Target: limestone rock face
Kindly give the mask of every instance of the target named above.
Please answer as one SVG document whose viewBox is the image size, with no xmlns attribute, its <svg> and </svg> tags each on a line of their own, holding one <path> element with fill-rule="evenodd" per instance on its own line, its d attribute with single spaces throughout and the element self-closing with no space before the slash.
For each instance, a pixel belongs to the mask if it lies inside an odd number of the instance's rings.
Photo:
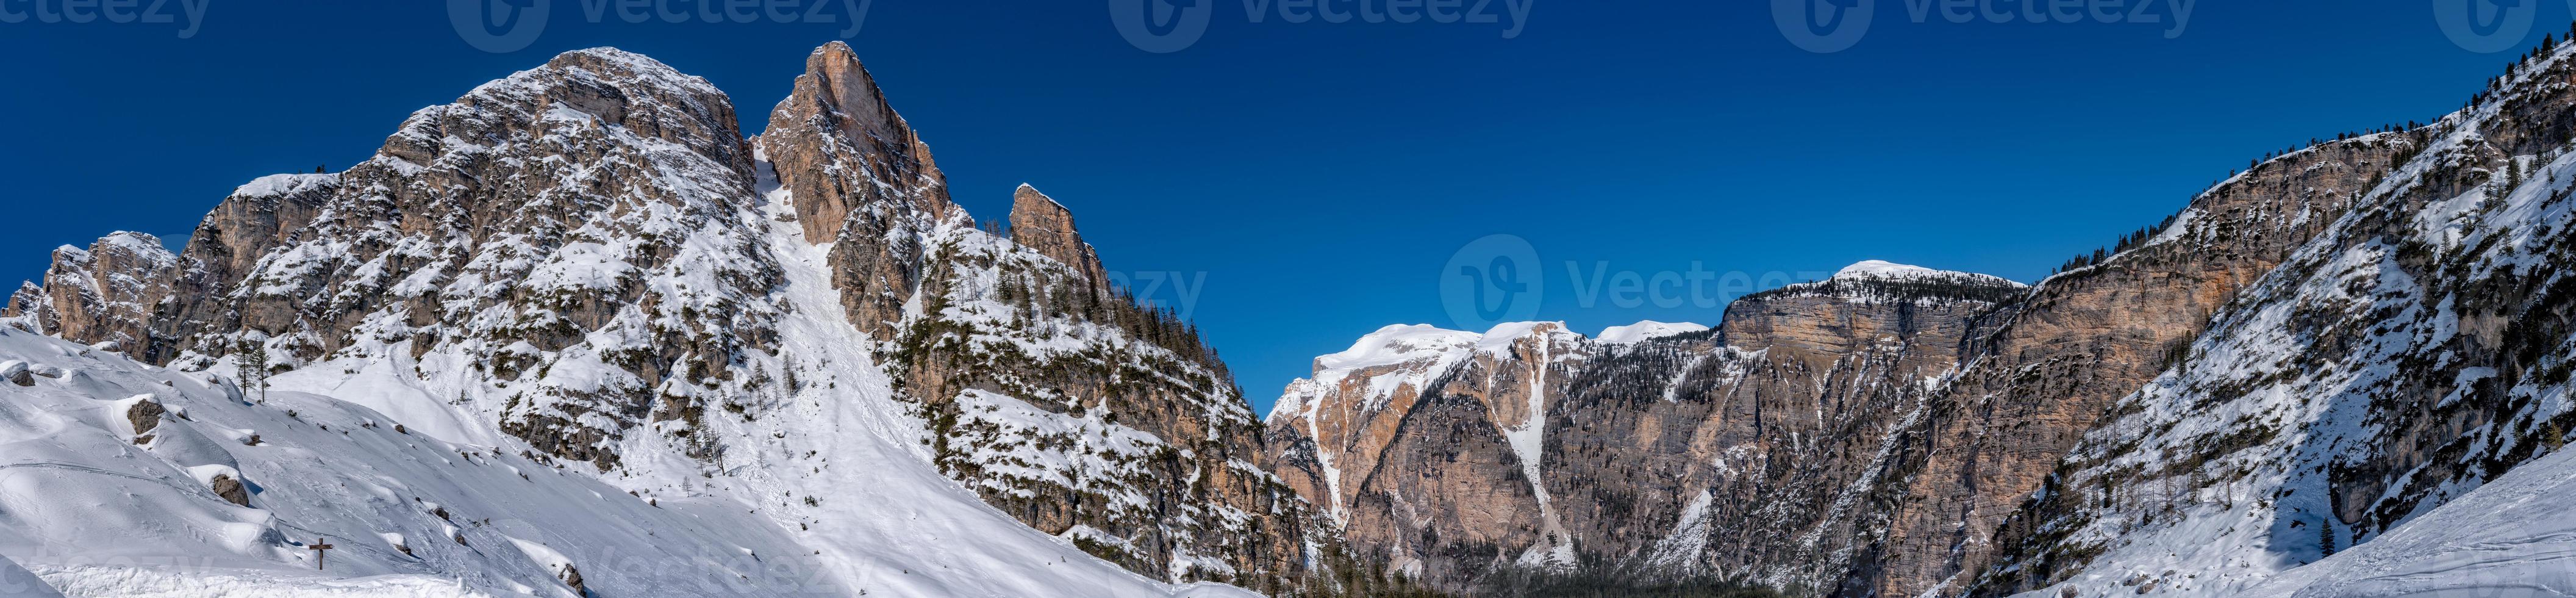
<svg viewBox="0 0 2576 598">
<path fill-rule="evenodd" d="M 1592 349 L 1553 388 L 1532 496 L 1491 501 L 1527 505 L 1549 496 L 1548 516 L 1578 555 L 1558 564 L 1592 560 L 1676 571 L 1720 572 L 1783 588 L 1853 595 L 1917 595 L 1989 566 L 1996 530 L 2050 474 L 2108 405 L 2151 380 L 2177 345 L 2202 334 L 2212 313 L 2350 210 L 2356 193 L 2408 146 L 2383 141 L 2329 144 L 2268 166 L 2206 194 L 2169 234 L 2181 240 L 2149 244 L 2033 288 L 1987 277 L 1865 263 L 1827 280 L 1749 296 L 1731 306 L 1717 331 Z M 1502 425 L 1461 423 L 1460 396 L 1426 400 L 1383 391 L 1403 383 L 1348 383 L 1320 371 L 1317 379 L 1293 385 L 1270 421 L 1282 476 L 1319 503 L 1342 505 L 1354 544 L 1402 568 L 1422 560 L 1427 578 L 1461 589 L 1496 566 L 1549 565 L 1549 559 L 1479 552 L 1472 565 L 1427 558 L 1461 553 L 1410 538 L 1458 538 L 1460 546 L 1532 547 L 1560 532 L 1543 531 L 1526 507 L 1472 509 L 1477 521 L 1446 520 L 1371 493 L 1383 480 L 1434 479 L 1508 491 L 1495 450 Z M 1437 438 L 1416 444 L 1367 442 L 1374 428 Z M 1432 522 L 1421 529 L 1378 530 L 1378 521 Z M 1478 371 L 1436 358 L 1419 367 L 1450 372 Z M 1435 486 L 1394 484 L 1408 498 Z M 1443 498 L 1477 494 L 1447 487 Z"/>
<path fill-rule="evenodd" d="M 12 297 L 6 316 L 19 318 L 31 324 L 34 330 L 93 343 L 113 342 L 126 351 L 148 351 L 155 336 L 152 327 L 156 313 L 171 296 L 181 261 L 152 235 L 120 231 L 98 240 L 85 249 L 67 246 L 56 249 L 42 288 L 25 285 Z"/>
<path fill-rule="evenodd" d="M 1569 533 L 1559 487 L 1546 477 L 1546 447 L 1562 442 L 1547 435 L 1560 429 L 1554 419 L 1581 366 L 1598 348 L 1555 322 L 1530 325 L 1504 325 L 1489 332 L 1428 384 L 1374 461 L 1357 457 L 1342 461 L 1362 472 L 1346 504 L 1346 533 L 1364 552 L 1381 550 L 1392 566 L 1438 581 L 1481 572 L 1498 563 L 1570 564 L 1576 537 Z"/>
<path fill-rule="evenodd" d="M 830 259 L 850 319 L 865 333 L 884 334 L 903 316 L 903 303 L 919 289 L 928 248 L 919 243 L 938 228 L 972 220 L 951 202 L 946 182 L 923 141 L 891 107 L 881 90 L 847 45 L 835 41 L 813 52 L 791 95 L 773 110 L 768 129 L 758 142 L 765 157 L 773 164 L 780 189 L 794 196 L 795 215 L 809 243 L 835 242 Z"/>
<path fill-rule="evenodd" d="M 342 194 L 342 174 L 284 174 L 265 177 L 243 186 L 219 203 L 200 223 L 180 255 L 188 270 L 174 282 L 174 294 L 186 298 L 223 297 L 237 291 L 244 279 L 260 269 L 262 259 L 284 246 L 312 239 L 316 231 L 306 231 L 326 204 Z M 151 362 L 167 361 L 194 347 L 181 337 L 192 333 L 227 334 L 239 332 L 226 323 L 244 318 L 243 310 L 265 312 L 250 318 L 262 320 L 285 319 L 284 314 L 270 313 L 289 307 L 274 298 L 245 297 L 240 300 L 183 300 L 174 305 L 175 312 L 160 318 L 175 342 L 154 347 Z"/>
<path fill-rule="evenodd" d="M 1090 280 L 1105 284 L 1110 280 L 1093 246 L 1085 242 L 1077 230 L 1070 210 L 1031 186 L 1023 185 L 1016 190 L 1010 218 L 1010 236 L 1012 241 L 1081 271 Z"/>
<path fill-rule="evenodd" d="M 1571 563 L 1572 539 L 1541 472 L 1556 402 L 1573 385 L 1576 371 L 1601 348 L 1557 323 L 1506 324 L 1482 335 L 1418 326 L 1392 326 L 1362 338 L 1351 350 L 1317 359 L 1315 376 L 1294 382 L 1268 419 L 1269 449 L 1281 477 L 1315 503 L 1327 506 L 1358 553 L 1420 578 L 1454 587 L 1502 563 Z"/>
<path fill-rule="evenodd" d="M 5 305 L 0 305 L 0 324 L 16 326 L 34 333 L 42 328 L 35 314 L 42 308 L 49 307 L 50 298 L 46 296 L 44 288 L 33 281 L 22 281 L 20 287 L 11 294 Z"/>
<path fill-rule="evenodd" d="M 2189 214 L 2237 226 L 2194 228 L 2174 245 L 2276 265 L 2225 298 L 2188 343 L 2175 344 L 2141 388 L 2113 397 L 2034 495 L 2001 521 L 1984 560 L 1961 563 L 1951 585 L 1990 595 L 2080 587 L 2095 574 L 2159 570 L 2147 562 L 2202 562 L 2265 550 L 2283 558 L 2248 562 L 2227 579 L 2254 579 L 2323 557 L 2326 541 L 2349 549 L 2564 446 L 2564 431 L 2576 418 L 2565 406 L 2576 321 L 2575 234 L 2571 234 L 2569 143 L 2576 138 L 2576 68 L 2563 44 L 2521 63 L 2470 109 L 2416 129 L 2329 143 L 2264 164 Z M 2135 270 L 2167 272 L 2198 260 L 2139 251 Z M 2164 579 L 2165 593 L 2216 593 L 2224 587 L 2180 577 Z M 2333 205 L 2332 217 L 2284 219 L 2282 209 L 2304 202 Z M 2013 406 L 2017 392 L 1983 402 Z"/>
<path fill-rule="evenodd" d="M 2124 252 L 2105 264 L 2052 278 L 1976 346 L 1975 363 L 1961 372 L 1917 440 L 1910 440 L 1900 461 L 1916 473 L 1911 482 L 1890 488 L 1894 509 L 1876 585 L 1883 593 L 1916 593 L 1987 565 L 1996 546 L 1993 533 L 2057 468 L 2061 459 L 2114 401 L 2136 391 L 2172 364 L 2168 357 L 2205 331 L 2211 318 L 2299 247 L 2320 235 L 2352 209 L 2357 199 L 2413 142 L 2335 142 L 2275 161 L 2200 196 L 2178 221 L 2177 240 Z"/>
<path fill-rule="evenodd" d="M 2027 291 L 2005 280 L 1944 273 L 1940 278 L 1883 279 L 1861 273 L 1737 301 L 1719 330 L 1613 343 L 1595 342 L 1551 324 L 1511 326 L 1484 335 L 1395 326 L 1366 337 L 1351 351 L 1319 358 L 1315 377 L 1293 383 L 1268 421 L 1278 472 L 1317 503 L 1330 505 L 1358 552 L 1448 588 L 1464 591 L 1498 568 L 1565 568 L 1603 562 L 1674 571 L 1728 571 L 1785 587 L 1834 584 L 1879 528 L 1862 511 L 1873 483 L 1885 477 L 1889 441 L 1925 414 L 1930 380 L 1955 367 L 1962 339 L 1980 330 L 1977 320 Z"/>
<path fill-rule="evenodd" d="M 934 230 L 918 243 L 930 248 L 915 304 L 879 357 L 896 377 L 901 398 L 919 405 L 933 425 L 934 458 L 941 467 L 996 506 L 1040 530 L 1065 537 L 1094 555 L 1170 581 L 1219 580 L 1264 587 L 1290 587 L 1309 573 L 1318 548 L 1336 544 L 1311 506 L 1269 471 L 1257 422 L 1214 351 L 1200 343 L 1195 330 L 1166 311 L 1151 310 L 1106 292 L 1110 284 L 1060 206 L 1038 196 L 1046 211 L 1021 202 L 1015 239 L 1004 239 L 960 221 Z"/>
<path fill-rule="evenodd" d="M 1961 595 L 2085 589 L 2086 572 L 2162 569 L 2175 553 L 2202 553 L 2205 563 L 2250 550 L 2314 552 L 2276 539 L 2323 532 L 2344 542 L 2364 540 L 2560 444 L 2576 417 L 2563 410 L 2571 276 L 2555 266 L 2569 247 L 2567 160 L 2576 75 L 2560 53 L 2470 110 L 2424 128 L 2328 140 L 2266 162 L 2201 194 L 2167 226 L 2035 286 L 1865 262 L 1829 280 L 1749 296 L 1733 305 L 1717 331 L 1565 352 L 1568 384 L 1542 388 L 1545 429 L 1533 473 L 1511 479 L 1510 415 L 1475 391 L 1494 370 L 1467 357 L 1483 338 L 1382 332 L 1348 353 L 1319 360 L 1316 377 L 1292 384 L 1269 420 L 1275 467 L 1292 487 L 1331 509 L 1362 553 L 1457 589 L 1498 568 L 1585 564 L 1734 576 L 1803 593 L 1854 596 Z M 2142 585 L 2139 594 L 2224 591 L 2204 574 Z"/>
</svg>

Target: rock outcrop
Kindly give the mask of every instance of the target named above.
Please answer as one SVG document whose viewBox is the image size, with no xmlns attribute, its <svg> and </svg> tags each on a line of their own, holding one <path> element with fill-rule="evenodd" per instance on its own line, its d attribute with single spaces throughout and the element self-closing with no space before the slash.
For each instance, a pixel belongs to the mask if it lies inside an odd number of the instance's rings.
<svg viewBox="0 0 2576 598">
<path fill-rule="evenodd" d="M 1996 547 L 1992 534 L 2057 468 L 2060 460 L 2115 400 L 2134 392 L 2173 363 L 2173 356 L 2248 287 L 2348 213 L 2363 194 L 2417 143 L 2403 138 L 2383 137 L 2324 145 L 2268 163 L 2199 196 L 2167 233 L 2169 240 L 2133 249 L 2100 264 L 2053 277 L 2011 312 L 1994 317 L 1995 332 L 1973 340 L 1969 365 L 1957 374 L 1918 436 L 1909 438 L 1899 462 L 1912 481 L 1888 488 L 1879 506 L 1892 511 L 1887 540 L 1871 570 L 1880 592 L 1912 594 L 1937 587 L 1956 587 L 1959 572 L 1983 569 Z"/>
<path fill-rule="evenodd" d="M 1009 234 L 1012 241 L 1082 272 L 1087 279 L 1106 285 L 1110 279 L 1095 249 L 1083 239 L 1077 230 L 1070 210 L 1033 187 L 1025 184 L 1016 189 L 1009 221 Z"/>
<path fill-rule="evenodd" d="M 98 343 L 114 342 L 119 347 L 149 355 L 155 336 L 152 327 L 157 310 L 171 297 L 181 261 L 152 235 L 119 231 L 94 242 L 86 249 L 66 246 L 56 249 L 43 286 L 24 285 L 12 298 L 3 317 L 22 318 L 35 331 Z"/>
<path fill-rule="evenodd" d="M 250 507 L 249 494 L 245 485 L 239 480 L 229 475 L 218 474 L 213 477 L 210 484 L 210 488 L 216 495 L 233 504 L 244 507 Z"/>
<path fill-rule="evenodd" d="M 774 168 L 780 189 L 792 195 L 795 217 L 809 243 L 834 242 L 830 260 L 850 320 L 864 332 L 879 336 L 887 335 L 904 316 L 903 305 L 919 289 L 928 248 L 919 243 L 940 227 L 972 222 L 970 217 L 950 201 L 946 182 L 923 141 L 894 109 L 849 46 L 835 41 L 813 52 L 791 95 L 771 112 L 769 128 L 756 143 Z"/>
<path fill-rule="evenodd" d="M 134 401 L 123 414 L 134 434 L 136 444 L 149 444 L 154 430 L 160 426 L 162 418 L 168 412 L 159 402 L 148 399 Z"/>
</svg>

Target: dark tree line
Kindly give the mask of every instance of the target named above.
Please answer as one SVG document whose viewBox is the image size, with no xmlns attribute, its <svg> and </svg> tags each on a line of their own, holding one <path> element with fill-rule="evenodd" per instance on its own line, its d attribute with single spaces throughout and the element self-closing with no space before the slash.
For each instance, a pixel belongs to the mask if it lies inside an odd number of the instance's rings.
<svg viewBox="0 0 2576 598">
<path fill-rule="evenodd" d="M 1756 301 L 1818 294 L 1906 302 L 1922 300 L 1963 300 L 1993 303 L 2006 303 L 2020 299 L 2028 292 L 2025 288 L 1983 277 L 1958 275 L 1954 276 L 1895 278 L 1874 277 L 1836 278 L 1745 295 L 1742 301 Z"/>
<path fill-rule="evenodd" d="M 1538 569 L 1514 567 L 1501 568 L 1486 577 L 1473 595 L 1494 598 L 1781 598 L 1784 594 L 1771 588 L 1703 575 L 1671 575 L 1636 571 L 1626 567 L 1605 566 L 1594 559 L 1595 563 L 1570 570 Z"/>
<path fill-rule="evenodd" d="M 1217 351 L 1205 343 L 1195 323 L 1181 318 L 1177 310 L 1162 305 L 1139 301 L 1126 290 L 1104 281 L 1088 282 L 1082 278 L 1065 278 L 1049 282 L 1032 282 L 1033 278 L 1043 281 L 1046 275 L 1026 276 L 1006 272 L 998 282 L 997 297 L 1001 302 L 1039 314 L 1089 321 L 1120 330 L 1130 337 L 1167 350 L 1181 358 L 1207 367 L 1221 379 L 1232 379 Z"/>
<path fill-rule="evenodd" d="M 2079 254 L 2052 271 L 2051 276 L 2103 264 L 2111 257 L 2143 245 L 2169 229 L 2177 219 L 2173 216 L 2169 216 L 2157 224 L 2141 228 L 2134 232 L 2125 234 L 2111 247 L 2098 248 L 2089 254 Z"/>
</svg>

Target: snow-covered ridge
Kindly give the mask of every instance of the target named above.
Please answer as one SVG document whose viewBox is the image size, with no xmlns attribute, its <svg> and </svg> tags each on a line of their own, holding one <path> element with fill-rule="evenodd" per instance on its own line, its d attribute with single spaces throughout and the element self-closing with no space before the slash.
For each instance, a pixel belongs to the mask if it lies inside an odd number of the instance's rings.
<svg viewBox="0 0 2576 598">
<path fill-rule="evenodd" d="M 1507 352 L 1513 343 L 1543 330 L 1606 345 L 1625 345 L 1712 329 L 1708 326 L 1694 323 L 1671 323 L 1648 320 L 1629 325 L 1613 326 L 1590 338 L 1568 331 L 1563 322 L 1504 322 L 1483 333 L 1450 330 L 1427 324 L 1392 324 L 1360 337 L 1348 350 L 1316 357 L 1312 376 L 1294 382 L 1266 418 L 1271 420 L 1303 414 L 1310 407 L 1305 397 L 1340 384 L 1351 375 L 1365 370 L 1416 363 L 1424 367 L 1380 374 L 1371 384 L 1380 396 L 1410 383 L 1418 385 L 1467 355 L 1470 349 L 1494 353 Z"/>
<path fill-rule="evenodd" d="M 285 195 L 303 191 L 318 185 L 337 182 L 339 174 L 275 174 L 261 177 L 238 187 L 233 193 L 233 197 L 259 197 Z"/>
<path fill-rule="evenodd" d="M 2022 287 L 2027 285 L 1999 277 L 1974 273 L 1942 270 L 1877 260 L 1866 260 L 1846 267 L 1835 274 L 1833 279 L 1854 280 L 1860 279 L 1949 281 L 1964 280 L 1976 283 Z"/>
<path fill-rule="evenodd" d="M 1391 325 L 1363 336 L 1348 350 L 1315 358 L 1316 371 L 1337 370 L 1344 371 L 1404 363 L 1421 357 L 1471 345 L 1483 337 L 1475 333 L 1443 329 L 1427 324 Z"/>
<path fill-rule="evenodd" d="M 1991 302 L 2003 302 L 2027 293 L 2031 287 L 2022 283 L 1990 275 L 1940 270 L 1876 260 L 1858 262 L 1821 281 L 1794 284 L 1745 296 L 1742 300 L 1755 301 L 1784 297 L 1830 297 L 1859 303 L 1944 302 L 1965 300 Z"/>
<path fill-rule="evenodd" d="M 1643 321 L 1630 325 L 1609 327 L 1593 337 L 1595 341 L 1607 344 L 1632 344 L 1655 339 L 1711 330 L 1710 326 L 1694 323 L 1670 323 L 1654 321 Z"/>
</svg>

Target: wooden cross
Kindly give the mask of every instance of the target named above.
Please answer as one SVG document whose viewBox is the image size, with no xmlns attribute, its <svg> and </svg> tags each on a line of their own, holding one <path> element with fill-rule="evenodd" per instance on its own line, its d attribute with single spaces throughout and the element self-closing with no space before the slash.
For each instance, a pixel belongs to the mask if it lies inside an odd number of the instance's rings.
<svg viewBox="0 0 2576 598">
<path fill-rule="evenodd" d="M 317 570 L 323 569 L 326 551 L 335 548 L 332 544 L 325 543 L 325 539 L 317 538 L 316 542 L 308 546 L 308 549 L 315 551 L 317 558 Z"/>
</svg>

